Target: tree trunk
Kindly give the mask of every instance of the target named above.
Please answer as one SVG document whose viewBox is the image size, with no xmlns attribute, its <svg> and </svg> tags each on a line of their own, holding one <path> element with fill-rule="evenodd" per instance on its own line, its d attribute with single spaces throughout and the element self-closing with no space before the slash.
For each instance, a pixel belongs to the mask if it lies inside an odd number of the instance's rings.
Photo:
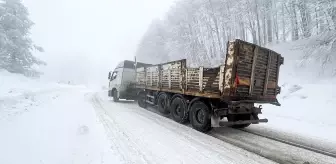
<svg viewBox="0 0 336 164">
<path fill-rule="evenodd" d="M 317 6 L 314 8 L 315 12 L 315 22 L 316 34 L 319 34 L 320 30 L 320 24 L 319 26 L 320 20 L 318 17 L 319 13 L 319 7 Z"/>
<path fill-rule="evenodd" d="M 253 9 L 255 9 L 254 13 L 255 11 L 257 24 L 258 34 L 258 44 L 261 45 L 261 40 L 262 42 L 261 35 L 261 31 L 260 22 L 258 10 L 258 1 L 257 0 L 253 1 L 255 2 L 255 8 Z"/>
<path fill-rule="evenodd" d="M 262 31 L 263 29 L 262 36 L 263 36 L 262 45 L 265 45 L 267 42 L 267 38 L 268 34 L 266 28 L 266 18 L 265 14 L 263 14 L 262 25 Z"/>
<path fill-rule="evenodd" d="M 332 21 L 333 21 L 334 29 L 336 29 L 336 6 L 333 6 L 331 10 L 331 15 L 330 13 L 331 17 Z"/>
<path fill-rule="evenodd" d="M 246 40 L 245 35 L 245 27 L 243 22 L 241 22 L 239 23 L 240 29 L 240 36 L 242 40 Z"/>
<path fill-rule="evenodd" d="M 272 25 L 272 0 L 266 0 L 267 17 L 267 37 L 268 35 L 267 39 L 268 43 L 271 43 L 273 41 L 273 37 L 271 36 L 273 36 Z M 277 14 L 276 12 L 275 15 Z"/>
<path fill-rule="evenodd" d="M 254 22 L 251 22 L 254 20 L 249 20 L 249 24 L 252 37 L 253 41 L 254 44 L 258 44 L 257 35 L 255 27 Z"/>
<path fill-rule="evenodd" d="M 299 39 L 298 23 L 297 18 L 296 6 L 295 2 L 291 2 L 290 4 L 291 8 L 290 6 L 291 10 L 291 15 L 293 16 L 291 16 L 292 32 L 292 40 L 295 41 Z"/>
<path fill-rule="evenodd" d="M 217 19 L 214 13 L 213 5 L 212 4 L 211 0 L 209 0 L 209 2 L 211 10 L 211 14 L 213 21 L 215 25 L 215 31 L 217 36 L 217 40 L 219 48 L 219 52 L 221 53 L 223 52 L 222 45 L 219 33 L 219 29 Z"/>
<path fill-rule="evenodd" d="M 285 43 L 286 40 L 286 30 L 285 15 L 285 2 L 283 2 L 282 5 L 282 38 Z"/>
<path fill-rule="evenodd" d="M 306 0 L 302 0 L 298 3 L 298 7 L 300 12 L 302 25 L 302 29 L 304 38 L 307 38 L 311 36 L 311 31 L 310 27 L 311 17 L 309 13 Z"/>
<path fill-rule="evenodd" d="M 273 29 L 276 39 L 276 43 L 279 43 L 279 31 L 278 16 L 278 11 L 277 10 L 274 12 L 276 12 L 273 17 Z M 274 7 L 276 8 L 276 6 Z"/>
</svg>

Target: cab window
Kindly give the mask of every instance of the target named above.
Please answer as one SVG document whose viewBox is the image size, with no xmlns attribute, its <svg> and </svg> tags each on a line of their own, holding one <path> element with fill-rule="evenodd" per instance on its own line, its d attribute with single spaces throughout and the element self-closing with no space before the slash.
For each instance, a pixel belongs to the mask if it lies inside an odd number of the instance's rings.
<svg viewBox="0 0 336 164">
<path fill-rule="evenodd" d="M 117 71 L 114 71 L 111 76 L 111 80 L 112 80 L 116 79 L 117 75 Z"/>
</svg>

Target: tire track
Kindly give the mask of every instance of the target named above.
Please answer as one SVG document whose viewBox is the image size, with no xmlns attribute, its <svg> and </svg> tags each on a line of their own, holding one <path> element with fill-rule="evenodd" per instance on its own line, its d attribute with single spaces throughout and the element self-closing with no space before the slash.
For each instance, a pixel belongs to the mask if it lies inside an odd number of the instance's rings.
<svg viewBox="0 0 336 164">
<path fill-rule="evenodd" d="M 274 137 L 272 137 L 259 133 L 248 130 L 241 129 L 241 131 L 243 131 L 247 133 L 250 133 L 256 135 L 276 141 L 286 144 L 294 146 L 300 148 L 304 149 L 321 154 L 334 158 L 336 158 L 336 154 L 335 154 L 331 152 L 326 151 L 317 149 L 315 148 L 302 145 L 292 142 L 287 141 Z"/>
<path fill-rule="evenodd" d="M 183 162 L 186 157 L 189 157 L 186 159 L 194 159 L 194 161 L 193 163 L 197 164 L 201 164 L 199 161 L 201 160 L 203 156 L 199 157 L 200 156 L 192 156 L 192 154 L 188 154 L 187 151 L 186 147 L 186 152 L 180 150 L 178 150 L 182 152 L 182 154 L 179 153 L 175 155 L 175 159 L 178 158 L 180 159 L 180 163 L 185 163 Z M 137 141 L 140 145 L 143 145 L 142 149 L 146 151 L 146 154 L 149 154 L 154 157 L 161 158 L 157 155 L 152 154 L 155 153 L 155 150 L 147 150 L 146 147 L 146 143 L 144 143 L 141 139 L 138 138 L 142 136 L 138 136 L 134 135 L 132 139 Z M 149 119 L 145 118 L 138 114 L 138 111 L 134 109 L 129 108 L 127 108 L 132 110 L 125 111 L 117 111 L 114 113 L 112 114 L 123 114 L 127 113 L 134 114 L 134 113 L 138 115 L 137 119 L 140 121 L 148 122 Z M 172 147 L 165 145 L 167 144 L 159 144 L 162 147 L 164 147 L 164 149 L 168 149 Z M 111 116 L 113 111 L 106 111 L 106 108 L 104 108 L 106 113 L 112 113 L 107 115 Z M 123 130 L 128 134 L 132 134 L 132 132 L 128 131 L 127 132 L 127 128 Z M 121 106 L 121 108 L 125 108 L 125 106 Z M 157 163 L 163 163 L 161 162 L 154 162 Z M 119 104 L 115 104 L 119 106 L 121 105 Z M 209 161 L 211 161 L 210 157 L 209 159 L 208 157 Z M 161 161 L 164 161 L 162 158 Z M 220 163 L 220 161 L 216 162 L 219 163 Z M 158 144 L 157 142 L 155 143 Z M 151 119 L 150 121 L 152 121 Z M 181 144 L 183 144 L 182 142 Z"/>
<path fill-rule="evenodd" d="M 134 105 L 127 103 L 120 105 L 120 103 L 115 103 L 122 108 L 132 109 L 129 111 L 123 111 L 131 114 L 135 114 L 139 116 L 138 118 L 147 122 L 152 122 L 169 131 L 170 135 L 171 134 L 177 133 L 183 137 L 183 144 L 190 142 L 187 146 L 191 149 L 195 150 L 199 156 L 191 156 L 187 153 L 183 153 L 183 156 L 193 158 L 197 160 L 198 159 L 209 158 L 209 163 L 212 161 L 216 161 L 213 163 L 223 163 L 223 161 L 234 161 L 237 163 L 275 163 L 262 157 L 246 151 L 242 150 L 241 148 L 233 147 L 217 139 L 205 134 L 199 132 L 180 124 L 149 111 L 142 109 L 137 108 L 139 107 L 134 108 Z M 180 139 L 176 140 L 176 144 L 179 144 Z M 219 158 L 215 160 L 213 157 Z M 248 160 L 245 160 L 247 156 Z M 215 144 L 217 146 L 212 146 Z M 231 155 L 235 153 L 236 155 Z M 198 138 L 202 137 L 202 139 Z"/>
<path fill-rule="evenodd" d="M 120 129 L 118 124 L 113 120 L 113 118 L 108 117 L 106 111 L 104 111 L 104 108 L 97 98 L 97 95 L 94 95 L 92 99 L 92 100 L 94 107 L 98 110 L 97 115 L 107 131 L 109 139 L 113 142 L 112 143 L 111 149 L 118 152 L 115 152 L 116 156 L 117 155 L 121 158 L 124 163 L 132 163 L 136 164 L 140 163 L 151 164 L 151 163 L 143 153 L 142 154 L 139 148 L 138 150 L 136 143 L 132 142 L 132 140 Z M 110 125 L 114 125 L 113 127 Z M 122 144 L 126 144 L 126 146 L 124 145 Z M 139 159 L 138 157 L 140 157 L 140 161 Z"/>
<path fill-rule="evenodd" d="M 234 129 L 228 128 L 218 128 L 211 132 L 210 135 L 225 142 L 229 143 L 233 145 L 259 155 L 267 159 L 280 163 L 294 163 L 292 164 L 301 163 L 312 163 L 331 164 L 336 163 L 336 159 L 328 156 L 305 149 L 301 147 L 297 147 L 294 145 L 290 145 L 274 140 L 260 136 L 258 136 Z M 140 115 L 144 118 L 151 120 L 172 132 L 176 132 L 176 128 L 184 127 L 184 125 L 178 124 L 173 121 L 169 119 L 165 120 L 167 117 L 160 114 L 156 111 L 147 110 L 137 107 L 135 107 L 139 110 L 133 110 L 136 114 Z M 195 129 L 189 128 L 191 129 L 183 132 L 184 133 L 179 133 L 186 139 L 200 144 L 215 151 L 219 151 L 221 149 L 217 148 L 209 147 L 209 142 L 205 141 L 195 140 L 189 133 Z M 166 124 L 176 124 L 174 128 Z M 128 106 L 135 108 L 134 104 Z M 163 118 L 157 118 L 158 116 Z"/>
</svg>

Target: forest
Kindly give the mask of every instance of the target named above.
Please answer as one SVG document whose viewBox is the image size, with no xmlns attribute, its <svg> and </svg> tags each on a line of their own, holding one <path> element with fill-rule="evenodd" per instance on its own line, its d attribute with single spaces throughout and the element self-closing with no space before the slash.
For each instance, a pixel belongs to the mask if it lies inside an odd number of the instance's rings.
<svg viewBox="0 0 336 164">
<path fill-rule="evenodd" d="M 226 47 L 227 41 L 234 39 L 242 39 L 263 46 L 312 38 L 318 36 L 323 36 L 303 47 L 307 52 L 311 52 L 308 48 L 323 46 L 327 46 L 328 50 L 324 55 L 326 61 L 330 61 L 332 56 L 334 56 L 332 49 L 336 49 L 336 0 L 178 0 L 171 8 L 162 19 L 153 20 L 147 31 L 143 36 L 138 46 L 136 57 L 143 62 L 157 63 L 184 58 L 187 58 L 190 66 L 210 66 L 219 65 L 225 56 Z"/>
</svg>

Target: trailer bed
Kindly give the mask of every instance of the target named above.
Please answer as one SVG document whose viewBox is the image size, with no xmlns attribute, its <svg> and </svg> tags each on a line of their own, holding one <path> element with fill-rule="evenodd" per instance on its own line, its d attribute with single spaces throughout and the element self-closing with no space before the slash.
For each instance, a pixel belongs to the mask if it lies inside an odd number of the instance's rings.
<svg viewBox="0 0 336 164">
<path fill-rule="evenodd" d="M 281 55 L 269 49 L 237 39 L 237 40 L 227 43 L 227 52 L 225 60 L 222 65 L 214 68 L 206 68 L 202 67 L 196 68 L 187 68 L 185 59 L 155 65 L 139 67 L 136 70 L 136 87 L 142 89 L 147 89 L 157 91 L 161 91 L 201 97 L 213 98 L 217 98 L 229 101 L 241 101 L 266 102 L 268 103 L 277 102 L 276 95 L 280 93 L 280 88 L 278 85 L 279 69 L 284 60 Z"/>
</svg>

